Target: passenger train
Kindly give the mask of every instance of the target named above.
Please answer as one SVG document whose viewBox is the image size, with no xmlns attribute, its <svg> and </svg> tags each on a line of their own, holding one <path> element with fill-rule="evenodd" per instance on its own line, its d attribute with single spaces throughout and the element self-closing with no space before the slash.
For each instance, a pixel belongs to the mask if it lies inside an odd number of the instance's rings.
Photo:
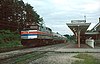
<svg viewBox="0 0 100 64">
<path fill-rule="evenodd" d="M 52 32 L 53 31 L 49 28 L 44 26 L 34 25 L 29 25 L 28 27 L 21 31 L 21 44 L 24 46 L 33 47 L 42 46 L 54 44 L 62 43 L 66 42 L 66 37 L 65 37 L 62 35 L 61 34 Z"/>
</svg>

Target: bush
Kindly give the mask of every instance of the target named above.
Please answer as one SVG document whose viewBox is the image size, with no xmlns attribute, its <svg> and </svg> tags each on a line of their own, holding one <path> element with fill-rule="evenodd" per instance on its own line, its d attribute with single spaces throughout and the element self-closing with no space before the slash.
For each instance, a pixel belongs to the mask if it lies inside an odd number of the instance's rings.
<svg viewBox="0 0 100 64">
<path fill-rule="evenodd" d="M 0 30 L 0 47 L 11 47 L 21 45 L 20 40 L 20 34 L 12 32 L 9 30 Z"/>
</svg>

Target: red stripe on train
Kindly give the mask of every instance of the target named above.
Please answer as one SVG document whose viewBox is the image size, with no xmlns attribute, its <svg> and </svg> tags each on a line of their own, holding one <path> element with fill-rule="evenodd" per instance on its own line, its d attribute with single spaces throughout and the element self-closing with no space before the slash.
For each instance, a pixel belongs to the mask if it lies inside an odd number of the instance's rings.
<svg viewBox="0 0 100 64">
<path fill-rule="evenodd" d="M 28 32 L 21 32 L 21 34 L 28 34 Z"/>
<path fill-rule="evenodd" d="M 29 32 L 29 34 L 43 34 L 43 32 L 39 32 L 38 31 L 34 32 Z"/>
</svg>

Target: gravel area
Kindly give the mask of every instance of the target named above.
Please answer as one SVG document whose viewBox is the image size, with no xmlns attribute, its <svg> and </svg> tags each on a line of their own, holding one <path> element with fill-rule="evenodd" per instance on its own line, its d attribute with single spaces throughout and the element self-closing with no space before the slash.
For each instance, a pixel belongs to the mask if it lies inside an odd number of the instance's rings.
<svg viewBox="0 0 100 64">
<path fill-rule="evenodd" d="M 0 59 L 3 59 L 11 57 L 22 54 L 33 52 L 38 52 L 36 51 L 41 52 L 46 52 L 46 53 L 42 55 L 44 56 L 35 60 L 31 59 L 32 60 L 28 59 L 31 60 L 27 63 L 30 64 L 70 64 L 75 61 L 77 60 L 81 60 L 83 59 L 74 58 L 73 56 L 77 55 L 79 51 L 80 52 L 83 53 L 88 52 L 92 52 L 90 53 L 86 53 L 89 54 L 95 57 L 96 58 L 100 59 L 100 49 L 98 48 L 95 49 L 91 48 L 67 48 L 67 45 L 63 44 L 56 44 L 58 45 L 53 45 L 41 47 L 33 48 L 26 49 L 13 51 L 10 52 L 0 53 Z M 8 63 L 7 64 L 11 64 L 9 62 L 13 61 L 11 60 L 13 59 L 11 59 L 7 61 Z M 12 60 L 14 61 L 14 59 Z M 7 63 L 3 63 L 5 64 Z"/>
<path fill-rule="evenodd" d="M 29 64 L 70 64 L 75 61 L 78 60 L 82 60 L 84 59 L 75 58 L 74 56 L 80 53 L 60 53 L 48 52 L 50 53 L 46 53 L 45 56 L 36 60 L 29 62 Z M 84 53 L 87 54 L 94 56 L 96 59 L 100 59 L 100 53 Z"/>
<path fill-rule="evenodd" d="M 81 60 L 83 59 L 74 58 L 73 56 L 77 55 L 79 53 L 58 53 L 50 52 L 46 54 L 45 55 L 45 56 L 34 61 L 28 63 L 31 64 L 70 64 L 75 61 L 77 60 Z"/>
<path fill-rule="evenodd" d="M 36 51 L 46 51 L 49 52 L 47 51 L 58 52 L 69 52 L 67 53 L 72 52 L 99 52 L 100 54 L 100 49 L 86 48 L 67 48 L 67 45 L 65 44 L 57 44 L 55 45 L 46 46 L 42 47 L 32 48 L 20 50 L 13 51 L 2 53 L 0 53 L 0 59 L 3 59 L 15 56 L 28 53 Z"/>
</svg>

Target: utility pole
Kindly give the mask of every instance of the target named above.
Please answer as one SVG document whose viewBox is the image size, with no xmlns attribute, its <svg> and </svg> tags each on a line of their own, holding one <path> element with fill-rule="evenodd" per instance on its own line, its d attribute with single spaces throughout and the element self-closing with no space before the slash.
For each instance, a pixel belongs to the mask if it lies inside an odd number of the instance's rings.
<svg viewBox="0 0 100 64">
<path fill-rule="evenodd" d="M 86 15 L 84 15 L 84 19 L 86 23 Z"/>
</svg>

